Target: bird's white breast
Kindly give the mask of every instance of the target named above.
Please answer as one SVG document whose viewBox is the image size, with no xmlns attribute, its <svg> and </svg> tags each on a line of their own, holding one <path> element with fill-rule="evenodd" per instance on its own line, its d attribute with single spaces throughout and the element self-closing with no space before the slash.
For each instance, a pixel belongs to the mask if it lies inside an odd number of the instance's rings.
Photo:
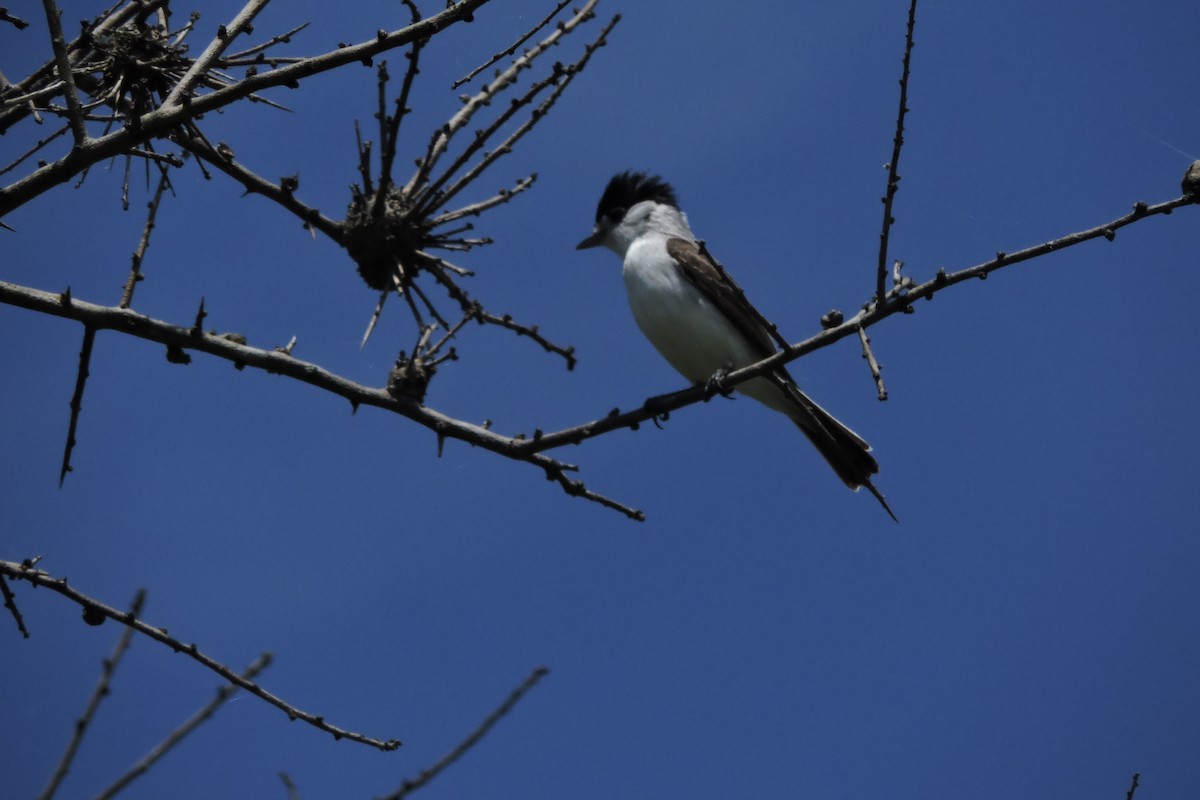
<svg viewBox="0 0 1200 800">
<path fill-rule="evenodd" d="M 623 276 L 632 312 L 638 326 L 663 357 L 689 381 L 705 381 L 721 368 L 728 366 L 739 367 L 757 360 L 741 333 L 683 274 L 666 250 L 666 236 L 642 237 L 630 246 L 624 261 Z"/>
</svg>

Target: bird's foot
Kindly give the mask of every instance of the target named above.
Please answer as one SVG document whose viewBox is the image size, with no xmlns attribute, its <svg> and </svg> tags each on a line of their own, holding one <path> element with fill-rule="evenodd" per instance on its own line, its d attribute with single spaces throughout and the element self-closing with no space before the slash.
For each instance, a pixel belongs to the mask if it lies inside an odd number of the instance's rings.
<svg viewBox="0 0 1200 800">
<path fill-rule="evenodd" d="M 720 368 L 704 382 L 705 402 L 718 394 L 726 398 L 732 398 L 733 389 L 725 387 L 724 382 L 726 378 L 732 370 L 732 365 L 727 365 Z"/>
<path fill-rule="evenodd" d="M 669 410 L 667 407 L 669 403 L 678 393 L 667 394 L 651 397 L 646 400 L 643 405 L 644 409 L 652 414 L 651 420 L 656 427 L 662 428 L 660 421 L 666 421 L 669 417 Z"/>
</svg>

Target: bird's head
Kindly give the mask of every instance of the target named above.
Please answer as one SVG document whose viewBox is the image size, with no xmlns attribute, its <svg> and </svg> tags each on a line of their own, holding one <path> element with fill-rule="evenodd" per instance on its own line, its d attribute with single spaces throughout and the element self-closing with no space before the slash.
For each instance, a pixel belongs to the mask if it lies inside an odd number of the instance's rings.
<svg viewBox="0 0 1200 800">
<path fill-rule="evenodd" d="M 600 246 L 608 247 L 623 258 L 631 243 L 640 236 L 655 228 L 661 217 L 661 209 L 669 208 L 673 216 L 682 219 L 674 189 L 659 177 L 647 173 L 626 171 L 615 175 L 609 182 L 597 206 L 595 225 L 592 234 L 579 243 L 576 249 L 585 249 Z"/>
</svg>

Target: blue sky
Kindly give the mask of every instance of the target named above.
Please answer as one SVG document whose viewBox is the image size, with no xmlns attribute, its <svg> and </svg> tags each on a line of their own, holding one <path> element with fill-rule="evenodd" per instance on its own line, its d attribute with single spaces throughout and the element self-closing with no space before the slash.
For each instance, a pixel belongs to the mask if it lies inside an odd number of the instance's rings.
<svg viewBox="0 0 1200 800">
<path fill-rule="evenodd" d="M 461 763 L 423 791 L 424 797 L 1116 797 L 1142 772 L 1141 799 L 1193 796 L 1200 781 L 1200 597 L 1192 299 L 1199 293 L 1196 208 L 1188 209 L 949 291 L 871 330 L 891 397 L 880 404 L 856 342 L 844 341 L 792 365 L 802 386 L 873 443 L 897 527 L 865 493 L 848 493 L 789 423 L 747 400 L 717 400 L 564 452 L 590 487 L 645 510 L 644 524 L 565 495 L 533 469 L 451 441 L 440 459 L 429 431 L 286 380 L 199 355 L 187 368 L 167 363 L 160 346 L 103 331 L 97 338 L 72 476 L 56 486 L 82 328 L 10 307 L 0 308 L 0 540 L 6 560 L 43 555 L 41 567 L 115 606 L 147 587 L 145 618 L 238 668 L 270 649 L 278 660 L 260 681 L 270 691 L 343 727 L 406 743 L 394 754 L 338 742 L 242 695 L 126 793 L 130 797 L 284 797 L 277 772 L 289 772 L 305 798 L 383 795 L 454 746 L 538 664 L 552 673 Z M 475 297 L 578 349 L 576 370 L 505 332 L 469 327 L 427 397 L 431 407 L 508 432 L 567 427 L 683 385 L 632 324 L 614 256 L 577 251 L 605 181 L 619 169 L 651 169 L 674 183 L 695 230 L 792 341 L 812 335 L 827 309 L 856 310 L 871 290 L 907 3 L 765 3 L 734 13 L 727 4 L 601 2 L 599 14 L 624 19 L 544 124 L 482 179 L 479 196 L 537 170 L 536 188 L 478 223 L 497 244 L 463 258 Z M 918 280 L 1110 220 L 1138 201 L 1170 200 L 1200 147 L 1194 89 L 1194 3 L 921 4 L 892 252 Z M 210 183 L 189 167 L 164 205 L 134 307 L 157 318 L 189 323 L 203 295 L 210 325 L 269 347 L 298 337 L 296 355 L 375 386 L 414 333 L 393 304 L 364 351 L 357 346 L 375 300 L 339 249 L 218 174 Z M 14 798 L 41 790 L 119 632 L 112 624 L 90 629 L 61 597 L 16 585 L 31 640 L 0 619 L 0 679 L 8 689 L 0 764 Z M 60 188 L 5 219 L 0 279 L 115 305 L 143 222 L 144 188 L 119 212 L 120 173 L 96 168 L 82 189 Z M 206 130 L 269 178 L 300 172 L 302 198 L 339 217 L 356 178 L 352 121 L 374 113 L 374 71 L 354 67 L 272 95 L 295 113 L 253 107 L 207 118 Z M 60 796 L 98 792 L 213 694 L 216 676 L 153 642 L 136 639 Z M 401 163 L 420 154 L 430 131 L 459 105 L 448 85 L 546 14 L 550 2 L 495 3 L 427 48 Z M 255 26 L 263 36 L 312 19 L 293 51 L 310 53 L 398 26 L 396 3 L 272 5 Z M 13 80 L 44 59 L 44 24 L 31 6 L 27 32 L 0 25 L 0 69 Z M 233 16 L 234 3 L 207 3 L 200 32 Z M 2 154 L 22 152 L 32 127 L 0 138 Z M 97 9 L 67 3 L 67 28 Z"/>
</svg>

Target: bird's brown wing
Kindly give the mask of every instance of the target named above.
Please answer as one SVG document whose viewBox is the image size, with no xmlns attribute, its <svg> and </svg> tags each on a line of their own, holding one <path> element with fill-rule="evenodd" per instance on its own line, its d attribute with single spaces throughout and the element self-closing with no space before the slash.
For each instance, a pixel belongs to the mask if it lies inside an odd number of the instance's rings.
<svg viewBox="0 0 1200 800">
<path fill-rule="evenodd" d="M 674 259 L 690 282 L 751 342 L 760 350 L 760 357 L 764 358 L 777 351 L 765 320 L 749 302 L 741 289 L 715 260 L 699 244 L 680 238 L 672 238 L 667 241 L 667 252 Z"/>
</svg>

